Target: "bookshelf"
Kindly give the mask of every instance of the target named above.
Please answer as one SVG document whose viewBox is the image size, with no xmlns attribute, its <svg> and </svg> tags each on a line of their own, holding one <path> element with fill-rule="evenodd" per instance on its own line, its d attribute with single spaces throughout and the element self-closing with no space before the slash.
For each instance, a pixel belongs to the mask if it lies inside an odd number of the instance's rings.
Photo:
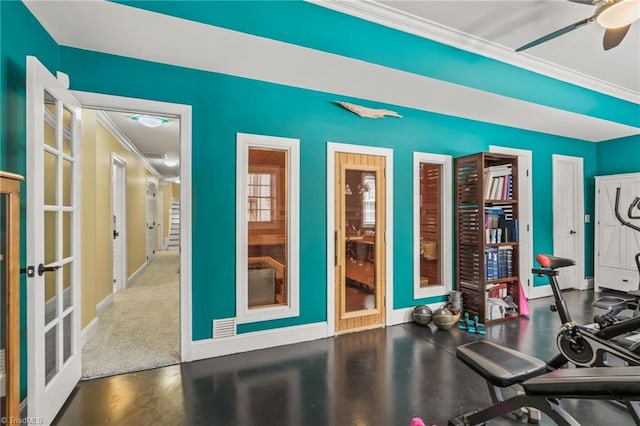
<svg viewBox="0 0 640 426">
<path fill-rule="evenodd" d="M 518 195 L 518 162 L 516 156 L 483 152 L 454 159 L 455 199 L 456 270 L 456 289 L 462 292 L 465 311 L 478 316 L 481 322 L 490 323 L 518 317 L 519 275 Z"/>
</svg>

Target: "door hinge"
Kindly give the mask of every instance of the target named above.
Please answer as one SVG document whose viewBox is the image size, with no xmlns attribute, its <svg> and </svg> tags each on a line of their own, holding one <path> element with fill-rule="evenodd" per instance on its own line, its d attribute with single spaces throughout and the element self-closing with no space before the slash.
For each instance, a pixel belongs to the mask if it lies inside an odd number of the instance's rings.
<svg viewBox="0 0 640 426">
<path fill-rule="evenodd" d="M 386 307 L 386 296 L 384 296 L 383 301 L 383 306 Z"/>
<path fill-rule="evenodd" d="M 527 232 L 531 231 L 530 230 L 530 226 L 528 223 L 526 228 Z"/>
<path fill-rule="evenodd" d="M 526 173 L 526 177 L 530 176 L 529 175 L 529 171 L 527 168 Z"/>
<path fill-rule="evenodd" d="M 527 286 L 530 287 L 531 286 L 531 282 L 530 279 L 527 279 Z"/>
</svg>

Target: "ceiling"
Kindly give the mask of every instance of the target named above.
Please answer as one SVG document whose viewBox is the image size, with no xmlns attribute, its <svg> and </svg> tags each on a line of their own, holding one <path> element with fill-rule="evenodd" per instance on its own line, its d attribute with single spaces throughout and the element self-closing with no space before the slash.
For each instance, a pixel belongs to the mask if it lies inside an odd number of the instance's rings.
<svg viewBox="0 0 640 426">
<path fill-rule="evenodd" d="M 138 114 L 127 112 L 103 111 L 112 125 L 116 127 L 116 131 L 121 133 L 129 142 L 161 176 L 161 180 L 174 180 L 179 177 L 180 140 L 179 131 L 180 124 L 178 119 L 169 117 L 162 117 L 169 121 L 160 127 L 150 128 L 142 125 L 131 117 Z M 158 154 L 164 154 L 167 160 L 178 160 L 178 164 L 174 166 L 167 166 L 162 158 L 156 158 Z"/>
<path fill-rule="evenodd" d="M 370 2 L 378 5 L 379 14 L 385 9 L 391 23 L 399 17 L 415 18 L 417 22 L 423 21 L 425 25 L 433 24 L 471 37 L 466 41 L 467 48 L 481 52 L 486 49 L 488 43 L 506 47 L 510 52 L 527 43 L 592 15 L 596 7 L 563 0 L 514 0 L 488 1 L 482 0 L 460 1 L 392 1 Z M 559 37 L 515 55 L 532 57 L 559 66 L 635 93 L 636 97 L 640 95 L 640 22 L 634 23 L 620 46 L 605 52 L 602 46 L 604 30 L 596 21 Z"/>
<path fill-rule="evenodd" d="M 639 134 L 640 129 L 609 118 L 605 119 L 525 101 L 318 50 L 110 2 L 94 1 L 67 2 L 51 1 L 24 1 L 27 6 L 58 44 L 83 49 L 325 92 L 378 102 L 583 140 L 599 141 Z M 607 52 L 602 51 L 602 29 L 594 23 L 522 53 L 514 53 L 514 48 L 590 15 L 594 8 L 564 0 L 550 1 L 397 1 L 387 2 L 332 0 L 306 0 L 312 3 L 428 38 L 623 99 L 640 105 L 640 24 L 636 23 L 620 46 Z M 174 140 L 175 145 L 161 148 L 157 132 L 130 133 L 140 129 L 127 120 L 115 116 L 111 119 L 141 152 L 164 152 L 178 154 L 178 135 Z M 160 161 L 153 165 L 169 179 L 177 174 L 177 170 L 165 170 Z M 207 55 L 202 55 L 202 40 L 216 40 L 207 44 Z M 270 61 L 264 61 L 265 51 Z M 170 128 L 163 126 L 158 131 Z"/>
</svg>

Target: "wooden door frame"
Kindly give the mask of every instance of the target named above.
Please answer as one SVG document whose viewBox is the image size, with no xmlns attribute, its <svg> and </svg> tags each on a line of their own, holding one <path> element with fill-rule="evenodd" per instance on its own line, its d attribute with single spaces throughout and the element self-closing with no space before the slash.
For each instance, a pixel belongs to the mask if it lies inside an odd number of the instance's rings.
<svg viewBox="0 0 640 426">
<path fill-rule="evenodd" d="M 577 275 L 576 288 L 580 290 L 586 289 L 587 285 L 585 278 L 585 258 L 584 253 L 585 249 L 584 234 L 584 177 L 583 158 L 581 157 L 552 154 L 552 188 L 553 193 L 552 197 L 553 203 L 553 239 L 555 239 L 557 228 L 556 217 L 558 216 L 556 199 L 557 195 L 558 170 L 557 169 L 559 161 L 572 162 L 576 166 L 574 176 L 575 188 L 574 197 L 575 211 L 573 212 L 575 226 L 579 228 L 577 231 L 576 240 L 576 275 Z"/>
<path fill-rule="evenodd" d="M 386 197 L 385 211 L 386 221 L 386 230 L 385 253 L 386 260 L 385 283 L 385 290 L 383 294 L 386 299 L 385 316 L 385 326 L 391 317 L 393 310 L 393 177 L 393 150 L 388 148 L 380 148 L 368 146 L 328 142 L 327 147 L 327 250 L 327 337 L 336 335 L 335 327 L 336 323 L 335 312 L 335 247 L 334 243 L 335 221 L 335 154 L 338 152 L 371 155 L 385 157 L 386 169 L 385 185 Z"/>
</svg>

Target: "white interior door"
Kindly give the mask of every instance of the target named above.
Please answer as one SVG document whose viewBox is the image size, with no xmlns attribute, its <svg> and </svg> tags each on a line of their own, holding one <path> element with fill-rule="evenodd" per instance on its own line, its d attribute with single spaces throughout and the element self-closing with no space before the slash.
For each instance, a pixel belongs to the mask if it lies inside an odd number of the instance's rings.
<svg viewBox="0 0 640 426">
<path fill-rule="evenodd" d="M 147 181 L 147 201 L 146 216 L 147 238 L 147 261 L 150 262 L 153 260 L 155 254 L 155 250 L 156 206 L 156 189 L 155 184 L 151 181 Z"/>
<path fill-rule="evenodd" d="M 158 247 L 161 251 L 165 249 L 163 234 L 164 224 L 164 211 L 163 196 L 163 192 L 159 191 L 157 194 L 157 205 L 160 207 L 157 209 L 156 234 L 156 239 L 158 243 Z"/>
<path fill-rule="evenodd" d="M 112 198 L 112 253 L 113 267 L 112 276 L 114 293 L 125 288 L 127 280 L 125 269 L 125 249 L 126 237 L 125 239 L 126 219 L 125 201 L 126 193 L 126 174 L 125 164 L 114 156 L 112 159 L 112 186 L 111 190 Z"/>
<path fill-rule="evenodd" d="M 584 243 L 582 220 L 583 215 L 582 174 L 582 158 L 553 155 L 553 239 L 554 255 L 575 260 L 577 265 L 559 269 L 558 281 L 562 289 L 573 288 L 581 288 L 583 279 L 580 274 L 583 269 Z"/>
<path fill-rule="evenodd" d="M 43 419 L 44 424 L 49 424 L 72 391 L 81 376 L 80 327 L 80 268 L 79 259 L 80 235 L 79 208 L 80 204 L 78 151 L 79 141 L 80 104 L 35 57 L 27 57 L 27 266 L 34 271 L 28 274 L 27 293 L 28 341 L 28 417 Z"/>
</svg>

